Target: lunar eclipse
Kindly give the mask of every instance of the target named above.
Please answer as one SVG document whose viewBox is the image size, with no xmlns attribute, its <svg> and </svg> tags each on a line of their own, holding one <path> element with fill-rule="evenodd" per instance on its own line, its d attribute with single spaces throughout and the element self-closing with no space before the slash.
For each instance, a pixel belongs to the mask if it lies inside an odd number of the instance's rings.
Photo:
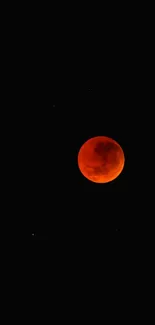
<svg viewBox="0 0 155 325">
<path fill-rule="evenodd" d="M 96 183 L 107 183 L 115 179 L 119 176 L 122 171 L 124 167 L 125 159 L 123 150 L 117 142 L 111 138 L 104 136 L 99 136 L 88 139 L 82 146 L 79 151 L 78 156 L 78 166 L 82 174 L 89 180 Z"/>
</svg>

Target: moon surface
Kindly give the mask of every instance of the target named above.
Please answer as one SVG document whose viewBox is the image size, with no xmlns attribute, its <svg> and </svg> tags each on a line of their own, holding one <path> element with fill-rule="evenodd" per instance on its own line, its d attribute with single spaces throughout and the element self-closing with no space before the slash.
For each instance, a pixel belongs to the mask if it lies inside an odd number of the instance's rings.
<svg viewBox="0 0 155 325">
<path fill-rule="evenodd" d="M 119 176 L 122 171 L 124 167 L 125 159 L 123 150 L 117 142 L 111 138 L 104 136 L 98 136 L 88 139 L 82 146 L 79 151 L 78 156 L 78 166 L 82 174 L 89 180 L 96 183 L 106 183 L 111 181 L 115 179 Z"/>
</svg>

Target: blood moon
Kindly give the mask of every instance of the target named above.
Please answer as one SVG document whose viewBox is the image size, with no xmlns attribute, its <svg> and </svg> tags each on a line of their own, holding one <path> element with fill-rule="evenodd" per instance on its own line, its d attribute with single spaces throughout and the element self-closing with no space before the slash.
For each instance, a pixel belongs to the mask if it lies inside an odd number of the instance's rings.
<svg viewBox="0 0 155 325">
<path fill-rule="evenodd" d="M 79 151 L 78 156 L 78 165 L 81 172 L 87 179 L 93 182 L 98 183 L 106 183 L 111 181 L 117 178 L 123 170 L 125 161 L 124 153 L 120 145 L 116 141 L 111 138 L 104 136 L 98 136 L 88 139 L 82 146 Z"/>
</svg>

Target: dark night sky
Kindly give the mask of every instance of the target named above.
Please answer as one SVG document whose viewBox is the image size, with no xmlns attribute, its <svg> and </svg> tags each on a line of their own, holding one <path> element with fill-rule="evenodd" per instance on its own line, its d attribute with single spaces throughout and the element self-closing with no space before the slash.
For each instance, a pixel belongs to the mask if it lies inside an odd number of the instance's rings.
<svg viewBox="0 0 155 325">
<path fill-rule="evenodd" d="M 152 119 L 149 114 L 151 88 L 147 74 L 150 69 L 147 55 L 142 56 L 144 44 L 144 33 L 139 37 L 139 28 L 131 30 L 130 23 L 125 29 L 118 25 L 118 30 L 109 26 L 102 41 L 95 36 L 92 50 L 92 32 L 87 31 L 79 47 L 75 36 L 67 39 L 62 30 L 57 44 L 51 45 L 51 35 L 42 32 L 42 26 L 36 34 L 36 24 L 28 31 L 23 29 L 20 43 L 13 38 L 13 47 L 19 46 L 18 53 L 9 50 L 8 53 L 12 53 L 12 64 L 10 58 L 6 66 L 11 77 L 6 79 L 9 91 L 6 97 L 5 117 L 2 121 L 3 125 L 4 163 L 7 170 L 5 174 L 6 179 L 3 194 L 6 200 L 1 239 L 6 237 L 6 231 L 10 242 L 28 242 L 31 247 L 42 247 L 42 251 L 55 277 L 59 274 L 60 291 L 65 300 L 69 289 L 61 289 L 67 283 L 74 283 L 73 298 L 80 287 L 84 297 L 84 286 L 86 286 L 86 298 L 98 287 L 99 297 L 104 293 L 99 290 L 106 287 L 105 300 L 109 309 L 116 304 L 119 290 L 122 297 L 135 294 L 135 282 L 138 293 L 142 289 L 141 268 L 145 257 L 145 265 L 152 260 L 151 248 L 154 247 L 154 227 L 153 212 L 149 212 L 151 198 L 147 201 L 154 165 L 151 141 L 154 137 L 151 125 Z M 96 184 L 87 180 L 80 172 L 77 165 L 77 155 L 82 144 L 90 138 L 99 135 L 110 136 L 122 146 L 125 156 L 124 170 L 116 180 L 106 184 Z M 121 298 L 118 312 L 121 313 L 122 303 Z M 102 315 L 102 304 L 99 309 Z M 147 160 L 151 154 L 151 160 Z M 40 257 L 41 248 L 38 255 Z"/>
</svg>

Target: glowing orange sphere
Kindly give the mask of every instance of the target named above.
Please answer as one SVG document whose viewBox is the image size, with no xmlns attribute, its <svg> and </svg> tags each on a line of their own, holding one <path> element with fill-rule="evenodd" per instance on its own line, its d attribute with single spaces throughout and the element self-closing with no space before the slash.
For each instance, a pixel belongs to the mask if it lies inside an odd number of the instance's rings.
<svg viewBox="0 0 155 325">
<path fill-rule="evenodd" d="M 78 155 L 78 165 L 81 172 L 87 179 L 93 182 L 100 183 L 106 183 L 111 181 L 117 178 L 123 170 L 125 161 L 124 153 L 120 145 L 116 141 L 111 138 L 104 136 L 99 136 L 92 138 L 85 142 L 80 149 Z"/>
</svg>

